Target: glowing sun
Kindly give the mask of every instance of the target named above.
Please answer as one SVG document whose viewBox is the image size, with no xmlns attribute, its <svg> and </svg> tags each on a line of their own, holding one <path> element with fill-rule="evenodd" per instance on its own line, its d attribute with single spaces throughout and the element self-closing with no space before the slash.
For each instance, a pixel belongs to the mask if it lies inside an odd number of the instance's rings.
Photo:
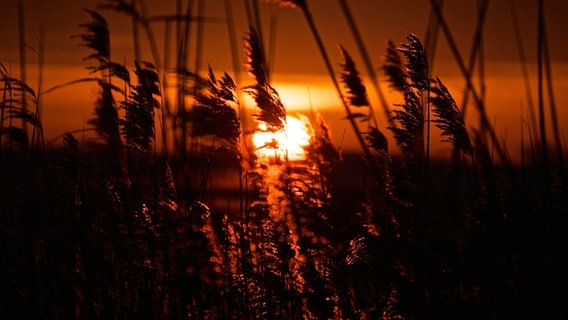
<svg viewBox="0 0 568 320">
<path fill-rule="evenodd" d="M 284 131 L 270 132 L 266 131 L 266 125 L 263 123 L 259 123 L 259 130 L 253 136 L 253 143 L 258 157 L 265 160 L 270 159 L 285 159 L 287 154 L 288 160 L 304 160 L 306 156 L 305 151 L 305 147 L 309 145 L 313 132 L 312 128 L 307 117 L 300 115 L 297 117 L 286 115 L 286 127 Z"/>
</svg>

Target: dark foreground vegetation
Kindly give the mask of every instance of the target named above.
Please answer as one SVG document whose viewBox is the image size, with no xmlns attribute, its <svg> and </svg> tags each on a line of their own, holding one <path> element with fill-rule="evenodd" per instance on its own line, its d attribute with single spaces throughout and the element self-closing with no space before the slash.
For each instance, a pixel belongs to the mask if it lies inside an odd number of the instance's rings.
<svg viewBox="0 0 568 320">
<path fill-rule="evenodd" d="M 88 10 L 92 20 L 81 26 L 80 42 L 93 50 L 90 80 L 100 89 L 89 129 L 61 134 L 61 144 L 44 142 L 37 92 L 1 68 L 0 213 L 0 318 L 5 319 L 449 319 L 563 319 L 568 316 L 565 236 L 567 224 L 567 175 L 560 150 L 548 156 L 549 148 L 538 146 L 539 137 L 533 129 L 532 160 L 513 167 L 484 114 L 482 101 L 474 99 L 481 121 L 478 129 L 467 130 L 461 110 L 441 80 L 429 76 L 428 60 L 420 39 L 410 33 L 403 45 L 389 43 L 381 67 L 392 89 L 400 93 L 401 101 L 393 107 L 389 129 L 398 144 L 390 147 L 375 119 L 365 87 L 347 50 L 340 47 L 343 58 L 338 82 L 323 47 L 319 47 L 363 153 L 355 155 L 340 154 L 331 143 L 327 125 L 319 116 L 313 119 L 313 136 L 304 160 L 289 161 L 284 154 L 270 159 L 258 157 L 242 124 L 244 115 L 238 100 L 239 89 L 228 74 L 202 77 L 188 70 L 181 60 L 174 66 L 137 61 L 133 71 L 110 60 L 109 31 L 102 14 Z M 269 80 L 263 50 L 254 28 L 246 36 L 247 67 L 255 83 L 243 90 L 257 101 L 255 119 L 271 131 L 284 130 L 286 110 Z M 434 161 L 430 155 L 430 127 L 437 128 L 454 148 L 450 161 Z M 145 21 L 127 2 L 111 1 L 104 7 L 128 13 L 143 26 Z M 159 73 L 172 67 L 177 95 L 173 100 L 160 93 L 170 80 Z M 317 31 L 305 1 L 279 1 L 303 12 L 317 40 Z M 228 189 L 216 188 L 211 176 L 233 181 Z M 402 151 L 401 157 L 390 156 L 398 146 Z"/>
</svg>

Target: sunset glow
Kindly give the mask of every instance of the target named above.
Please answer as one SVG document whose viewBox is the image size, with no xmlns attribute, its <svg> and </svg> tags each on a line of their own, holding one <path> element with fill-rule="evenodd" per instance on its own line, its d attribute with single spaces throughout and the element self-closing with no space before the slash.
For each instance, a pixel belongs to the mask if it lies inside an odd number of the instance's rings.
<svg viewBox="0 0 568 320">
<path fill-rule="evenodd" d="M 314 1 L 302 0 L 139 0 L 4 0 L 0 12 L 0 248 L 5 261 L 0 266 L 0 319 L 117 319 L 369 319 L 480 318 L 503 319 L 568 319 L 565 233 L 568 228 L 568 72 L 568 0 L 395 1 L 361 0 Z"/>
<path fill-rule="evenodd" d="M 309 145 L 312 134 L 312 129 L 307 118 L 304 116 L 294 117 L 289 115 L 286 117 L 287 127 L 285 131 L 270 132 L 266 131 L 266 126 L 263 122 L 259 124 L 259 131 L 254 134 L 253 141 L 256 151 L 259 158 L 267 160 L 276 158 L 283 159 L 287 156 L 288 160 L 304 160 L 306 155 L 304 148 Z"/>
<path fill-rule="evenodd" d="M 297 76 L 304 80 L 309 79 L 308 85 L 292 81 L 299 81 L 291 78 L 287 82 L 279 83 L 275 83 L 274 87 L 278 91 L 283 103 L 289 111 L 303 111 L 310 110 L 311 108 L 319 110 L 333 108 L 337 108 L 340 103 L 336 92 L 330 84 L 327 78 L 320 79 L 313 76 Z"/>
</svg>

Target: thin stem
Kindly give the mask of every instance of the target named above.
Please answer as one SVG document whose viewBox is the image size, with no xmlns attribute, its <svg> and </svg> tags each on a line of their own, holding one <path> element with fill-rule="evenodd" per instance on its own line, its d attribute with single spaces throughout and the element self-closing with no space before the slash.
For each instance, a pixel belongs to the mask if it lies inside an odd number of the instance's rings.
<svg viewBox="0 0 568 320">
<path fill-rule="evenodd" d="M 186 160 L 187 154 L 186 129 L 187 123 L 185 115 L 184 117 L 185 107 L 185 87 L 182 82 L 182 79 L 178 71 L 187 69 L 187 65 L 190 37 L 190 32 L 191 22 L 189 18 L 184 20 L 184 25 L 182 31 L 179 35 L 178 42 L 178 62 L 176 67 L 178 72 L 177 97 L 177 112 L 176 116 L 180 117 L 182 121 L 180 129 L 179 135 L 175 134 L 177 147 L 183 162 Z M 187 6 L 185 16 L 190 18 L 193 7 L 193 1 L 189 0 Z M 177 131 L 177 122 L 174 118 L 174 132 Z"/>
<path fill-rule="evenodd" d="M 438 17 L 441 26 L 451 51 L 466 82 L 466 89 L 470 92 L 475 103 L 475 106 L 479 114 L 481 122 L 489 136 L 498 154 L 500 159 L 511 171 L 513 167 L 512 167 L 510 159 L 507 153 L 503 148 L 495 132 L 493 127 L 488 118 L 483 101 L 473 86 L 471 72 L 466 68 L 465 64 L 450 30 L 442 14 L 438 5 L 435 0 L 431 0 L 431 5 L 433 6 L 434 10 Z"/>
<path fill-rule="evenodd" d="M 26 83 L 26 54 L 25 31 L 25 22 L 24 1 L 20 0 L 17 7 L 18 11 L 18 23 L 19 45 L 20 79 L 22 83 Z M 21 103 L 23 112 L 26 113 L 27 111 L 27 103 L 26 96 L 22 94 Z M 27 135 L 27 124 L 25 120 L 26 119 L 22 119 L 22 128 Z"/>
<path fill-rule="evenodd" d="M 467 69 L 469 75 L 472 75 L 476 66 L 476 62 L 482 58 L 478 57 L 481 55 L 481 51 L 483 38 L 483 29 L 486 19 L 489 0 L 483 0 L 483 2 L 480 6 L 478 13 L 477 25 L 472 44 L 472 48 L 470 53 L 469 58 Z M 467 108 L 469 100 L 470 88 L 468 87 L 464 93 L 463 98 L 461 105 L 462 107 L 462 113 L 464 117 L 466 116 Z M 480 96 L 483 101 L 483 93 L 481 93 Z M 483 128 L 481 130 L 483 133 Z"/>
<path fill-rule="evenodd" d="M 259 0 L 251 0 L 252 2 L 252 6 L 255 24 L 255 29 L 257 30 L 260 44 L 262 50 L 266 52 L 266 47 L 264 44 L 264 40 L 262 24 L 259 5 Z M 270 80 L 270 73 L 271 75 L 269 61 L 266 61 L 266 65 L 265 66 L 266 70 L 267 80 Z M 267 56 L 269 55 L 264 55 Z"/>
<path fill-rule="evenodd" d="M 169 84 L 167 77 L 167 70 L 169 69 L 170 59 L 170 54 L 169 56 L 170 49 L 171 23 L 168 21 L 166 21 L 164 31 L 164 59 L 163 64 L 164 70 L 162 74 L 162 103 L 160 107 L 161 123 L 162 148 L 165 154 L 166 158 L 169 156 L 168 149 L 168 144 L 166 126 L 166 116 L 171 114 L 170 105 L 170 101 L 169 96 L 166 92 L 168 88 Z"/>
<path fill-rule="evenodd" d="M 139 25 L 138 20 L 135 15 L 132 15 L 132 32 L 134 51 L 135 61 L 141 61 L 141 53 L 139 35 Z M 134 11 L 138 10 L 137 9 L 137 5 L 138 1 L 136 0 L 131 0 L 131 5 Z"/>
<path fill-rule="evenodd" d="M 276 15 L 271 15 L 270 19 L 269 30 L 269 38 L 267 52 L 268 50 L 267 58 L 268 56 L 267 63 L 269 67 L 274 69 L 276 53 L 275 47 L 276 49 L 276 40 L 278 20 Z"/>
<path fill-rule="evenodd" d="M 543 161 L 543 167 L 545 170 L 545 176 L 548 176 L 548 167 L 549 163 L 548 154 L 548 146 L 546 132 L 546 126 L 544 106 L 544 100 L 543 83 L 544 85 L 543 74 L 544 58 L 543 54 L 544 48 L 544 23 L 543 0 L 538 0 L 538 18 L 537 51 L 537 58 L 538 66 L 537 64 L 538 80 L 538 100 L 539 122 L 540 137 L 542 161 Z"/>
<path fill-rule="evenodd" d="M 32 149 L 36 138 L 36 133 L 40 144 L 43 149 L 44 146 L 44 139 L 42 121 L 41 122 L 42 115 L 41 110 L 42 94 L 41 94 L 43 82 L 44 51 L 44 47 L 45 29 L 42 23 L 40 26 L 38 41 L 38 84 L 36 102 L 36 109 L 35 118 L 38 124 L 34 124 L 32 135 Z"/>
<path fill-rule="evenodd" d="M 148 40 L 154 63 L 156 70 L 162 71 L 162 65 L 156 39 L 150 22 L 147 18 L 147 11 L 146 6 L 144 0 L 139 0 L 139 4 L 141 12 L 141 17 L 142 17 L 141 21 L 148 38 Z"/>
<path fill-rule="evenodd" d="M 240 71 L 241 67 L 239 59 L 240 54 L 237 42 L 236 30 L 235 25 L 235 21 L 233 13 L 233 8 L 230 0 L 224 0 L 225 13 L 230 47 L 233 69 L 234 76 L 237 87 L 240 87 L 241 78 L 240 75 Z M 241 117 L 242 110 L 239 110 L 239 115 L 242 124 L 242 115 Z"/>
<path fill-rule="evenodd" d="M 429 16 L 429 21 L 425 36 L 425 46 L 424 46 L 429 58 L 429 70 L 431 74 L 434 67 L 435 57 L 440 28 L 439 21 L 432 7 Z M 438 0 L 438 5 L 441 11 L 443 4 L 443 0 Z"/>
<path fill-rule="evenodd" d="M 549 46 L 548 39 L 546 31 L 546 27 L 544 24 L 543 37 L 543 45 L 544 65 L 546 77 L 548 93 L 550 107 L 551 117 L 553 128 L 553 133 L 556 145 L 558 161 L 561 167 L 564 167 L 564 160 L 562 144 L 560 136 L 560 130 L 558 124 L 558 118 L 555 98 L 554 94 L 553 81 L 551 69 Z"/>
<path fill-rule="evenodd" d="M 243 0 L 243 1 L 245 8 L 245 12 L 247 19 L 247 20 L 249 27 L 255 27 L 255 30 L 256 28 L 258 33 L 258 30 L 253 17 L 252 10 L 249 0 Z"/>
<path fill-rule="evenodd" d="M 2 99 L 0 105 L 0 153 L 2 150 L 3 138 L 1 134 L 2 133 L 4 132 L 4 120 L 7 95 L 8 90 L 9 82 L 7 81 L 8 75 L 3 73 L 3 69 L 0 74 L 4 83 L 4 85 L 2 89 Z M 0 68 L 1 68 L 5 67 L 1 64 L 0 63 Z M 0 157 L 0 161 L 2 161 L 3 157 Z"/>
<path fill-rule="evenodd" d="M 362 57 L 366 70 L 370 77 L 373 87 L 377 94 L 387 120 L 388 121 L 391 116 L 391 110 L 384 94 L 379 84 L 377 74 L 373 66 L 369 55 L 359 30 L 350 8 L 346 0 L 338 0 L 351 31 L 359 51 Z M 398 124 L 392 121 L 391 126 L 396 128 Z"/>
<path fill-rule="evenodd" d="M 430 87 L 429 85 L 426 95 L 426 104 L 425 104 L 427 120 L 426 123 L 426 165 L 425 167 L 426 171 L 427 185 L 429 185 L 430 171 L 430 162 L 431 140 L 431 114 L 430 91 Z"/>
<path fill-rule="evenodd" d="M 528 64 L 526 58 L 522 39 L 520 26 L 517 14 L 512 2 L 511 1 L 510 8 L 515 31 L 515 37 L 523 76 L 525 88 L 525 92 L 528 106 L 529 115 L 529 125 L 530 127 L 529 132 L 531 140 L 536 140 L 536 137 L 534 136 L 534 132 L 538 127 L 536 121 L 536 117 L 534 109 L 534 101 L 532 95 L 530 80 L 528 69 Z"/>
<path fill-rule="evenodd" d="M 204 24 L 203 20 L 205 11 L 205 0 L 198 0 L 198 6 L 197 11 L 198 9 L 196 32 L 196 51 L 194 71 L 197 75 L 201 69 L 202 60 L 203 52 L 203 46 Z"/>
<path fill-rule="evenodd" d="M 477 54 L 472 54 L 469 59 L 475 59 L 474 56 L 477 55 L 478 61 L 478 75 L 480 95 L 482 101 L 486 102 L 485 66 L 484 53 L 483 30 L 484 23 L 489 2 L 489 0 L 477 0 L 483 2 L 478 5 L 478 23 L 474 42 L 474 46 L 477 50 L 471 50 L 477 52 Z M 483 133 L 484 128 L 482 123 L 480 123 L 480 127 Z M 470 62 L 470 67 L 473 69 L 474 62 Z"/>
<path fill-rule="evenodd" d="M 354 119 L 339 85 L 336 76 L 320 35 L 319 34 L 310 12 L 308 9 L 304 9 L 303 12 L 307 22 L 313 35 L 327 70 L 338 95 L 343 106 L 347 114 L 347 119 L 348 119 L 361 146 L 365 155 L 372 164 L 374 158 L 366 144 L 362 135 Z"/>
</svg>

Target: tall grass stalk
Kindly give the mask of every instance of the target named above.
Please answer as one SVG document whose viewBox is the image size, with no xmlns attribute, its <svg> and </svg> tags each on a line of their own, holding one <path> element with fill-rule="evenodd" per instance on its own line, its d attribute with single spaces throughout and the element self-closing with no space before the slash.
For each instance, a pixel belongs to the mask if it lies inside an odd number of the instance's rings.
<svg viewBox="0 0 568 320">
<path fill-rule="evenodd" d="M 374 157 L 370 151 L 356 122 L 354 115 L 350 109 L 346 99 L 343 94 L 336 76 L 335 72 L 316 25 L 311 12 L 308 8 L 306 1 L 275 1 L 280 2 L 285 5 L 287 4 L 299 7 L 306 21 L 313 36 L 329 76 L 336 91 L 347 116 L 346 116 L 365 155 L 372 164 Z"/>
<path fill-rule="evenodd" d="M 537 80 L 538 108 L 539 129 L 540 135 L 540 147 L 541 151 L 544 186 L 543 186 L 547 191 L 550 186 L 549 157 L 549 149 L 547 140 L 546 123 L 546 119 L 544 101 L 544 50 L 545 46 L 544 43 L 545 39 L 544 28 L 545 19 L 544 14 L 544 0 L 538 0 L 537 21 Z"/>
<path fill-rule="evenodd" d="M 24 83 L 27 83 L 27 75 L 26 68 L 27 64 L 26 53 L 26 37 L 25 24 L 26 26 L 25 18 L 25 14 L 24 1 L 20 0 L 17 7 L 18 17 L 19 51 L 20 80 Z M 21 101 L 22 106 L 24 112 L 27 112 L 27 102 L 24 96 Z M 22 120 L 23 131 L 27 132 L 27 123 Z"/>
<path fill-rule="evenodd" d="M 168 77 L 170 73 L 166 70 L 170 70 L 170 60 L 171 58 L 169 52 L 171 52 L 171 37 L 172 21 L 166 21 L 164 28 L 164 57 L 163 66 L 164 70 L 161 74 L 161 81 L 163 93 L 167 93 L 170 86 L 170 82 Z M 170 156 L 168 145 L 168 136 L 166 124 L 167 122 L 167 118 L 172 114 L 171 107 L 171 100 L 167 94 L 163 94 L 162 103 L 159 115 L 160 119 L 161 135 L 162 150 L 166 157 Z"/>
<path fill-rule="evenodd" d="M 38 47 L 37 51 L 38 67 L 37 92 L 37 96 L 35 112 L 35 119 L 37 119 L 37 125 L 33 125 L 32 134 L 31 148 L 34 149 L 38 143 L 40 148 L 44 148 L 45 144 L 42 123 L 42 101 L 43 79 L 44 57 L 44 52 L 45 30 L 43 24 L 40 27 L 38 39 Z"/>
<path fill-rule="evenodd" d="M 267 58 L 271 56 L 272 53 L 266 51 L 271 48 L 265 44 L 264 29 L 260 11 L 259 2 L 261 0 L 250 0 L 251 2 L 253 15 L 255 24 L 254 24 L 259 36 L 260 43 L 262 48 L 265 53 Z M 269 58 L 266 61 L 266 72 L 269 80 L 270 80 L 271 72 L 270 73 L 271 67 Z"/>
<path fill-rule="evenodd" d="M 147 35 L 148 41 L 149 46 L 151 51 L 153 64 L 155 65 L 157 70 L 163 70 L 162 66 L 163 66 L 158 47 L 157 41 L 151 24 L 151 20 L 148 17 L 148 12 L 145 0 L 137 0 L 140 10 L 138 16 L 143 27 Z M 117 0 L 120 1 L 125 1 L 123 0 Z"/>
<path fill-rule="evenodd" d="M 436 50 L 438 43 L 439 33 L 440 27 L 438 17 L 431 6 L 428 19 L 428 25 L 425 33 L 424 44 L 425 49 L 428 54 L 431 61 L 430 66 L 430 72 L 432 72 L 434 67 L 435 60 L 436 54 Z M 444 2 L 443 0 L 438 0 L 438 7 L 442 10 Z"/>
<path fill-rule="evenodd" d="M 467 88 L 470 92 L 474 101 L 476 109 L 480 117 L 480 120 L 491 140 L 493 146 L 497 152 L 499 158 L 503 164 L 510 168 L 513 167 L 509 156 L 501 144 L 487 115 L 483 101 L 474 86 L 472 77 L 465 64 L 449 27 L 447 24 L 439 6 L 434 0 L 430 1 L 438 18 L 443 32 L 452 53 L 458 65 L 460 71 L 466 82 Z"/>
<path fill-rule="evenodd" d="M 481 88 L 480 97 L 481 101 L 485 102 L 484 95 L 485 90 L 484 87 L 483 58 L 482 46 L 483 38 L 484 28 L 488 10 L 489 2 L 488 0 L 482 0 L 482 2 L 478 4 L 478 12 L 475 30 L 472 43 L 467 69 L 469 76 L 474 74 L 477 62 L 479 73 L 478 72 L 479 84 Z M 470 100 L 469 97 L 472 87 L 468 86 L 465 91 L 460 105 L 462 110 L 461 111 L 464 117 L 467 112 L 467 107 Z M 483 121 L 480 120 L 479 128 L 483 133 L 485 130 Z"/>
<path fill-rule="evenodd" d="M 480 94 L 481 99 L 485 105 L 486 99 L 485 67 L 484 37 L 483 39 L 484 31 L 484 27 L 488 9 L 489 1 L 487 0 L 480 0 L 483 2 L 478 2 L 477 7 L 477 25 L 474 39 L 474 46 L 476 49 L 471 51 L 477 51 L 476 54 L 471 53 L 470 59 L 475 59 L 471 57 L 477 55 L 478 65 L 478 83 Z M 482 121 L 480 121 L 479 126 L 483 130 L 484 130 Z M 470 66 L 474 66 L 474 63 L 470 62 Z"/>
<path fill-rule="evenodd" d="M 8 72 L 4 65 L 0 61 L 0 78 L 2 81 L 2 98 L 0 106 L 0 150 L 3 150 L 3 142 L 4 122 L 6 107 L 7 107 L 6 103 L 8 96 L 8 82 L 6 81 Z M 0 159 L 1 162 L 4 159 Z"/>
<path fill-rule="evenodd" d="M 238 86 L 227 73 L 217 76 L 210 67 L 207 77 L 190 70 L 197 55 L 193 27 L 192 2 L 178 0 L 175 16 L 144 16 L 150 21 L 162 21 L 166 24 L 162 71 L 177 75 L 181 97 L 193 102 L 166 115 L 168 125 L 185 117 L 188 135 L 168 132 L 197 146 L 182 164 L 177 144 L 167 162 L 156 161 L 170 156 L 159 153 L 149 157 L 154 141 L 152 112 L 158 108 L 161 73 L 151 62 L 135 61 L 133 78 L 127 64 L 111 61 L 108 27 L 103 17 L 92 11 L 80 40 L 93 52 L 88 71 L 95 74 L 36 93 L 0 62 L 0 252 L 0 318 L 178 319 L 383 319 L 464 318 L 519 319 L 566 318 L 565 236 L 566 224 L 565 183 L 551 184 L 551 195 L 543 194 L 537 163 L 534 176 L 523 172 L 521 192 L 494 162 L 488 134 L 466 127 L 462 110 L 440 79 L 431 79 L 429 57 L 417 36 L 410 34 L 399 47 L 389 42 L 384 63 L 392 89 L 403 94 L 404 101 L 394 109 L 395 139 L 408 154 L 407 158 L 390 157 L 386 137 L 370 123 L 371 116 L 357 111 L 370 109 L 366 88 L 347 50 L 340 46 L 342 71 L 337 80 L 344 92 L 339 92 L 358 127 L 374 157 L 375 175 L 368 175 L 361 154 L 340 156 L 332 144 L 328 126 L 316 116 L 315 129 L 306 123 L 306 130 L 313 134 L 304 160 L 263 162 L 260 157 L 245 158 L 247 132 L 243 128 Z M 94 126 L 62 133 L 63 143 L 31 151 L 19 120 L 42 129 L 33 109 L 22 112 L 22 95 L 38 114 L 40 97 L 61 87 L 92 81 L 101 93 L 96 97 Z M 269 80 L 263 49 L 254 28 L 245 36 L 248 70 L 257 83 L 240 90 L 252 94 L 258 106 L 256 119 L 278 130 L 286 128 L 286 109 Z M 425 142 L 426 107 L 432 108 L 430 121 L 461 156 L 450 163 L 431 163 L 431 178 L 424 175 Z M 223 195 L 204 196 L 218 160 L 226 161 L 239 176 L 239 193 L 233 187 L 230 197 L 240 197 L 237 210 Z M 538 151 L 531 126 L 526 126 L 526 110 L 521 108 L 521 142 Z M 546 60 L 549 53 L 545 46 L 542 55 L 542 95 L 552 88 Z M 475 63 L 464 64 L 472 89 L 475 66 L 482 66 L 481 47 L 474 49 Z M 117 174 L 111 170 L 117 160 L 107 155 L 124 150 L 128 153 Z M 197 158 L 212 161 L 191 171 L 192 184 L 180 184 Z M 462 181 L 447 178 L 447 170 L 464 168 Z M 278 2 L 307 10 L 305 0 L 287 0 Z M 102 138 L 90 140 L 84 134 L 94 129 Z M 212 209 L 198 200 L 211 200 L 221 204 Z M 185 49 L 170 49 L 170 38 Z M 439 195 L 429 189 L 450 191 Z M 461 165 L 470 156 L 471 166 Z M 113 146 L 110 135 L 119 138 Z M 123 3 L 141 10 L 128 0 Z M 478 95 L 483 103 L 483 88 Z"/>
<path fill-rule="evenodd" d="M 544 69 L 546 80 L 550 111 L 550 115 L 552 124 L 553 134 L 555 140 L 556 148 L 556 154 L 558 163 L 561 168 L 565 167 L 564 156 L 565 149 L 563 146 L 560 135 L 559 120 L 554 90 L 553 79 L 551 68 L 550 54 L 549 49 L 549 42 L 545 27 L 544 32 L 543 49 Z"/>
<path fill-rule="evenodd" d="M 139 22 L 136 16 L 135 15 L 131 15 L 132 27 L 132 35 L 133 45 L 134 55 L 135 61 L 142 61 L 140 42 L 139 27 Z M 130 5 L 135 13 L 138 11 L 138 0 L 132 0 L 130 1 Z"/>
<path fill-rule="evenodd" d="M 534 101 L 532 93 L 527 61 L 523 44 L 521 30 L 516 9 L 512 1 L 510 4 L 510 9 L 512 17 L 513 26 L 515 31 L 515 40 L 519 57 L 521 70 L 523 77 L 524 88 L 528 112 L 529 137 L 531 141 L 535 141 L 538 139 L 536 133 L 538 127 L 537 122 L 537 117 L 535 113 Z M 541 159 L 536 156 L 534 148 L 531 148 L 532 160 L 534 163 L 538 163 Z"/>
<path fill-rule="evenodd" d="M 229 42 L 231 53 L 231 58 L 236 87 L 241 88 L 241 71 L 240 56 L 238 48 L 236 31 L 235 28 L 235 20 L 233 12 L 233 8 L 231 2 L 233 0 L 224 0 L 224 5 L 226 22 Z M 239 185 L 239 212 L 244 212 L 245 206 L 248 206 L 247 200 L 248 192 L 248 185 L 244 181 L 244 173 L 243 166 L 240 164 L 238 173 Z M 238 110 L 237 108 L 239 122 L 243 131 L 248 131 L 246 109 L 242 103 L 238 103 Z M 240 90 L 237 93 L 238 101 L 241 101 Z M 245 141 L 241 142 L 245 144 Z"/>
<path fill-rule="evenodd" d="M 363 60 L 364 65 L 368 74 L 374 89 L 377 94 L 386 119 L 390 119 L 391 115 L 391 111 L 390 106 L 379 84 L 379 79 L 376 71 L 372 64 L 368 51 L 363 40 L 355 19 L 349 6 L 346 0 L 338 0 L 348 24 L 359 51 Z"/>
<path fill-rule="evenodd" d="M 200 72 L 202 67 L 203 51 L 203 46 L 205 27 L 204 16 L 205 18 L 205 0 L 198 0 L 197 8 L 196 25 L 196 34 L 195 55 L 195 59 L 194 72 L 198 75 Z"/>
<path fill-rule="evenodd" d="M 234 76 L 237 87 L 240 87 L 241 80 L 240 71 L 241 73 L 240 55 L 238 46 L 237 42 L 237 38 L 235 24 L 235 19 L 232 5 L 231 0 L 224 0 L 224 5 L 228 36 L 230 46 L 231 54 L 231 58 Z M 240 108 L 239 112 L 239 116 L 242 124 L 246 115 L 243 114 L 244 110 Z M 242 126 L 246 128 L 246 124 Z"/>
</svg>

